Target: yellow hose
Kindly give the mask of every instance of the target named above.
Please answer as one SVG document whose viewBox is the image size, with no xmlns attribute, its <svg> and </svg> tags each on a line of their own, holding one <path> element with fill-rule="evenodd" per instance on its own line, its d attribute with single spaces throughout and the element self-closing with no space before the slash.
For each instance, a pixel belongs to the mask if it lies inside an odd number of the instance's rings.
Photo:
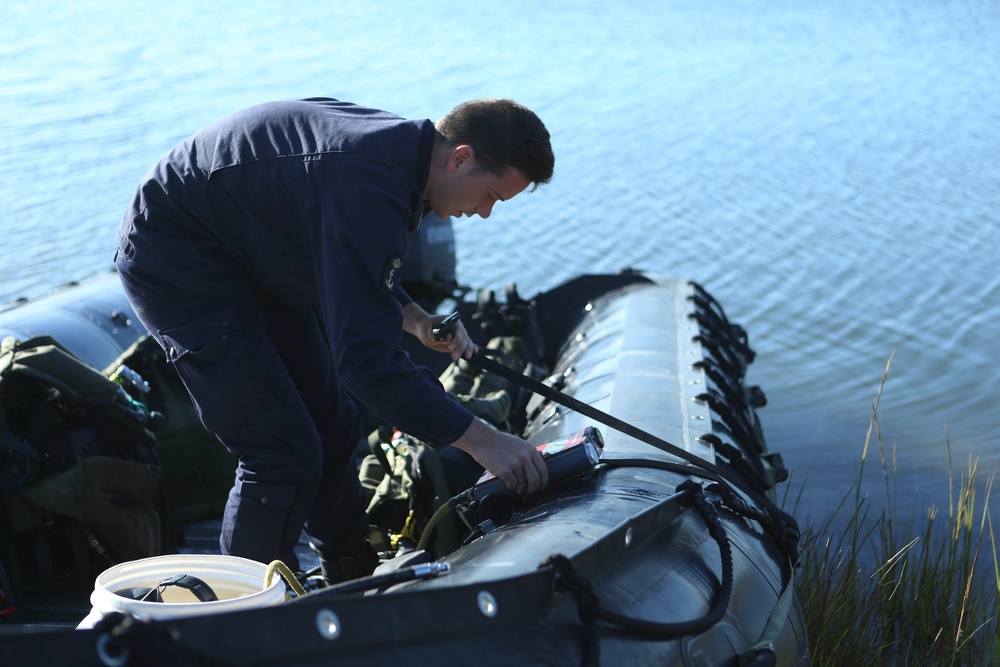
<svg viewBox="0 0 1000 667">
<path fill-rule="evenodd" d="M 440 521 L 452 508 L 450 503 L 445 502 L 436 511 L 429 521 L 421 536 L 420 540 L 417 546 L 417 550 L 425 550 L 437 525 Z"/>
<path fill-rule="evenodd" d="M 280 574 L 291 588 L 298 596 L 302 596 L 306 595 L 306 591 L 297 580 L 289 567 L 279 560 L 274 560 L 269 565 L 265 573 L 264 586 L 265 591 L 271 586 L 276 573 Z"/>
</svg>

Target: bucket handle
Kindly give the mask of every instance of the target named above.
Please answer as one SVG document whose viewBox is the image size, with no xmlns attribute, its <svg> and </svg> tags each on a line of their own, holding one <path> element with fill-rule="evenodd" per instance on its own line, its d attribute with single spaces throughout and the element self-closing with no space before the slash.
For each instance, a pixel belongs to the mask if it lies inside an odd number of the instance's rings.
<svg viewBox="0 0 1000 667">
<path fill-rule="evenodd" d="M 115 594 L 123 597 L 140 601 L 153 602 L 163 602 L 162 595 L 163 590 L 169 586 L 176 586 L 191 591 L 200 602 L 208 602 L 217 601 L 218 597 L 210 586 L 202 580 L 191 575 L 183 574 L 178 574 L 163 580 L 158 583 L 156 587 L 135 587 L 118 590 Z"/>
</svg>

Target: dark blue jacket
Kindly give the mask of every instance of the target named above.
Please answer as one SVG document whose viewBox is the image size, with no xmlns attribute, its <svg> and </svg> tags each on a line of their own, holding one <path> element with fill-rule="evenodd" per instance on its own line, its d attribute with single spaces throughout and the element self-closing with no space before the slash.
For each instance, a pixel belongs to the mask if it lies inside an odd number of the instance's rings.
<svg viewBox="0 0 1000 667">
<path fill-rule="evenodd" d="M 436 445 L 452 442 L 467 428 L 473 416 L 448 398 L 431 372 L 413 365 L 401 347 L 402 306 L 410 301 L 396 280 L 407 250 L 408 233 L 419 224 L 435 132 L 430 120 L 406 120 L 388 113 L 330 99 L 312 99 L 261 104 L 224 117 L 177 146 L 146 175 L 118 233 L 119 256 L 147 275 L 194 292 L 240 301 L 273 300 L 296 310 L 319 306 L 342 385 L 393 426 Z"/>
</svg>

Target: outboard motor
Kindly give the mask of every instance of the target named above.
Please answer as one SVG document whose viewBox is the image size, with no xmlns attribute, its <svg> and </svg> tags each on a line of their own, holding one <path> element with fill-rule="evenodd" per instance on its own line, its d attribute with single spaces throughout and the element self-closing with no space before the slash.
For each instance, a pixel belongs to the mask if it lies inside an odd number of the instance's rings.
<svg viewBox="0 0 1000 667">
<path fill-rule="evenodd" d="M 429 211 L 423 218 L 419 227 L 410 237 L 407 258 L 402 270 L 402 285 L 415 302 L 429 312 L 435 312 L 438 306 L 444 299 L 456 296 L 460 289 L 456 277 L 456 248 L 454 232 L 451 218 L 441 218 Z"/>
</svg>

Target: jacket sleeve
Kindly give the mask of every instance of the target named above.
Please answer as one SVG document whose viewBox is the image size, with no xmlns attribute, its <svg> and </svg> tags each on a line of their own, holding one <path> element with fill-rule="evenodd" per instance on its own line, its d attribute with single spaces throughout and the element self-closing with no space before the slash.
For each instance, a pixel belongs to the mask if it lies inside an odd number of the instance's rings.
<svg viewBox="0 0 1000 667">
<path fill-rule="evenodd" d="M 403 331 L 402 299 L 397 277 L 407 250 L 407 204 L 383 189 L 366 185 L 355 185 L 328 193 L 323 198 L 319 231 L 313 241 L 320 303 L 339 380 L 345 388 L 393 427 L 437 446 L 451 443 L 463 434 L 474 417 L 449 397 L 435 376 L 428 369 L 414 365 L 401 346 Z"/>
<path fill-rule="evenodd" d="M 401 284 L 397 284 L 395 289 L 393 293 L 395 298 L 402 307 L 414 302 L 412 298 L 404 289 Z"/>
</svg>

